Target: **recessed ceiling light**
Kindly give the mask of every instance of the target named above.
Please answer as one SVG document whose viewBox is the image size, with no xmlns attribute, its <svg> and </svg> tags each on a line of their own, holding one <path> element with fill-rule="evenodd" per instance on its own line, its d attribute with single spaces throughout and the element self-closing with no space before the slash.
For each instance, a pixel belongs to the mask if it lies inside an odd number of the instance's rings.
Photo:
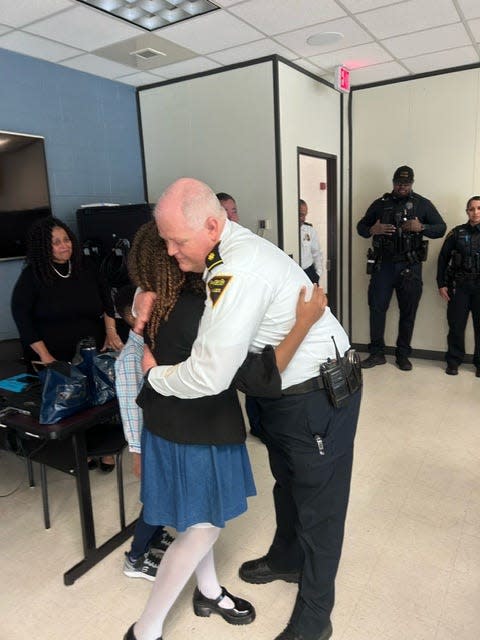
<svg viewBox="0 0 480 640">
<path fill-rule="evenodd" d="M 79 2 L 93 7 L 120 18 L 147 30 L 152 31 L 220 8 L 209 0 L 76 0 Z"/>
<path fill-rule="evenodd" d="M 312 35 L 307 38 L 307 44 L 314 46 L 321 46 L 333 44 L 340 41 L 345 36 L 339 32 L 321 32 Z"/>
</svg>

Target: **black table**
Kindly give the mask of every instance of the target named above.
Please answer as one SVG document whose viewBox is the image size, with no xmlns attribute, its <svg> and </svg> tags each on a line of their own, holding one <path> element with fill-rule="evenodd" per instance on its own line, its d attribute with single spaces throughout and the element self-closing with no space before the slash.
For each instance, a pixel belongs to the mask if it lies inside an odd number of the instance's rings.
<svg viewBox="0 0 480 640">
<path fill-rule="evenodd" d="M 124 542 L 133 534 L 136 520 L 127 525 L 122 520 L 119 532 L 97 548 L 96 543 L 88 465 L 87 460 L 86 431 L 91 427 L 113 418 L 118 412 L 118 403 L 114 400 L 103 405 L 91 408 L 52 425 L 43 425 L 30 415 L 12 412 L 2 416 L 0 421 L 2 427 L 13 430 L 22 436 L 32 438 L 38 441 L 57 441 L 58 451 L 63 452 L 61 456 L 52 454 L 48 447 L 36 447 L 37 451 L 32 453 L 31 459 L 75 475 L 79 505 L 84 555 L 84 559 L 64 573 L 64 585 L 70 585 Z M 65 450 L 70 450 L 71 456 L 64 456 Z"/>
</svg>

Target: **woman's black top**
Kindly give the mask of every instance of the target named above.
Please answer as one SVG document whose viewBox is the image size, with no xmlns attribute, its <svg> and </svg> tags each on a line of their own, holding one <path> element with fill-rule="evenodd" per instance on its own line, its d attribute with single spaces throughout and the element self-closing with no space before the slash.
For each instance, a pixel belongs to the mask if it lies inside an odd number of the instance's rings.
<svg viewBox="0 0 480 640">
<path fill-rule="evenodd" d="M 45 284 L 36 279 L 30 266 L 26 266 L 20 275 L 12 294 L 12 313 L 18 329 L 27 361 L 38 359 L 38 355 L 28 345 L 43 340 L 52 356 L 58 360 L 71 361 L 75 353 L 77 343 L 80 339 L 90 336 L 94 337 L 98 348 L 102 348 L 105 338 L 103 314 L 105 311 L 109 316 L 114 317 L 114 308 L 108 288 L 100 283 L 98 276 L 93 269 L 87 266 L 83 267 L 78 274 L 63 278 L 55 274 L 55 280 L 50 284 Z M 67 273 L 67 265 L 60 264 L 55 266 L 60 273 Z"/>
<path fill-rule="evenodd" d="M 244 443 L 246 436 L 244 421 L 236 390 L 232 386 L 218 395 L 191 399 L 180 399 L 176 397 L 159 395 L 150 385 L 145 384 L 137 400 L 144 412 L 144 426 L 151 432 L 173 442 L 185 444 L 229 445 Z M 153 354 L 159 365 L 174 365 L 188 358 L 194 341 L 197 335 L 199 323 L 204 309 L 204 297 L 185 290 L 179 298 L 167 321 L 161 324 L 157 332 Z"/>
</svg>

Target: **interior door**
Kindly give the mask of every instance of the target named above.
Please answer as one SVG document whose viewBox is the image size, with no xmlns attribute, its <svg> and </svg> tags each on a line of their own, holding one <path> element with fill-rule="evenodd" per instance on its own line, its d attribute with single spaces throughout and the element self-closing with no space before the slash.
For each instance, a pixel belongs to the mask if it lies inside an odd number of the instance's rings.
<svg viewBox="0 0 480 640">
<path fill-rule="evenodd" d="M 317 233 L 323 257 L 323 272 L 319 283 L 329 295 L 329 305 L 335 314 L 337 309 L 337 235 L 336 231 L 337 223 L 336 204 L 337 200 L 336 173 L 336 157 L 310 149 L 298 148 L 298 198 L 304 200 L 308 206 L 308 215 L 306 221 L 312 225 Z"/>
</svg>

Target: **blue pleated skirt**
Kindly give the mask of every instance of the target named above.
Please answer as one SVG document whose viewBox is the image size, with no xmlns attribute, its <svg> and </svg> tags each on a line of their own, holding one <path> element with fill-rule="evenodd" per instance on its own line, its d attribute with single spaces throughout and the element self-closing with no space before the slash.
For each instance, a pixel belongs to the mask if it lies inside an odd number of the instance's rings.
<svg viewBox="0 0 480 640">
<path fill-rule="evenodd" d="M 141 498 L 144 508 L 144 519 L 148 524 L 170 526 L 180 532 L 195 524 L 208 522 L 218 527 L 224 527 L 226 522 L 247 510 L 247 497 L 256 495 L 256 491 L 248 454 L 245 445 L 190 445 L 173 443 L 153 434 L 144 428 L 142 432 L 142 471 Z"/>
</svg>

